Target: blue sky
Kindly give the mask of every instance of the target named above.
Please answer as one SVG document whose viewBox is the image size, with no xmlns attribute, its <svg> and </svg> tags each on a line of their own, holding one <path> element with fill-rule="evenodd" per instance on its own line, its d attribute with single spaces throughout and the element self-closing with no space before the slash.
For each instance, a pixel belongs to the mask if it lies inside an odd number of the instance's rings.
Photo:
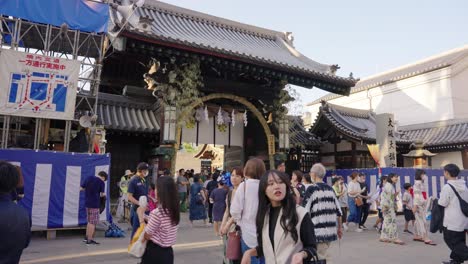
<svg viewBox="0 0 468 264">
<path fill-rule="evenodd" d="M 390 1 L 374 0 L 337 0 L 333 1 L 301 0 L 282 1 L 278 0 L 222 0 L 164 0 L 164 2 L 245 23 L 276 30 L 293 32 L 295 47 L 306 56 L 323 63 L 340 65 L 339 75 L 347 76 L 353 71 L 355 77 L 364 77 L 412 62 L 441 52 L 468 44 L 468 0 L 394 0 Z M 303 103 L 309 102 L 325 94 L 318 89 L 297 89 L 301 94 Z"/>
</svg>

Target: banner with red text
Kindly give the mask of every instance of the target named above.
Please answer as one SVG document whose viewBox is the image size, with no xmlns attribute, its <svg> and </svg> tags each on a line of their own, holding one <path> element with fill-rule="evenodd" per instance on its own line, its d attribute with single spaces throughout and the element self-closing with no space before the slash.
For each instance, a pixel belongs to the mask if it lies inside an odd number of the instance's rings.
<svg viewBox="0 0 468 264">
<path fill-rule="evenodd" d="M 73 119 L 74 115 L 77 86 L 80 67 L 80 62 L 75 60 L 71 60 L 28 53 L 2 49 L 0 55 L 0 114 L 5 115 L 68 120 Z"/>
</svg>

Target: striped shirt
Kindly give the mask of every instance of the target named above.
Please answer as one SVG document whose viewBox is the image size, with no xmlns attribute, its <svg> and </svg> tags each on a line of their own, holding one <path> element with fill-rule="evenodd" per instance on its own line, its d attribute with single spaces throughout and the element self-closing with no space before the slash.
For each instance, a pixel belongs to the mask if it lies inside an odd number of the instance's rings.
<svg viewBox="0 0 468 264">
<path fill-rule="evenodd" d="M 176 241 L 177 235 L 178 225 L 174 225 L 171 220 L 170 215 L 166 214 L 162 208 L 158 207 L 157 209 L 153 210 L 150 214 L 149 220 L 147 225 L 144 231 L 151 236 L 151 241 L 158 245 L 162 247 L 170 247 L 174 245 Z"/>
<path fill-rule="evenodd" d="M 317 183 L 308 187 L 306 191 L 303 203 L 303 206 L 306 206 L 309 199 L 312 199 L 310 213 L 314 227 L 315 234 L 317 243 L 331 242 L 337 240 L 337 217 L 341 216 L 341 212 L 340 205 L 337 199 L 333 188 L 324 183 Z"/>
</svg>

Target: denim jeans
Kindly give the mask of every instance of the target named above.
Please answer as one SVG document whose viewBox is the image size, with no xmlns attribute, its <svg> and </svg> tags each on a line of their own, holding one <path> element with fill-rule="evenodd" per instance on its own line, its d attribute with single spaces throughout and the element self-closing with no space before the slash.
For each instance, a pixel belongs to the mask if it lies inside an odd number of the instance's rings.
<svg viewBox="0 0 468 264">
<path fill-rule="evenodd" d="M 264 257 L 259 258 L 255 257 L 251 257 L 251 264 L 265 264 L 265 260 Z M 241 240 L 241 246 L 242 254 L 243 254 L 248 250 L 252 248 L 249 248 L 243 240 L 242 238 Z"/>
<path fill-rule="evenodd" d="M 130 215 L 130 219 L 132 226 L 132 231 L 130 239 L 130 241 L 133 237 L 138 228 L 139 228 L 140 224 L 139 218 L 135 208 L 136 207 L 132 205 Z"/>
<path fill-rule="evenodd" d="M 361 221 L 360 216 L 360 211 L 358 206 L 357 208 L 355 201 L 353 197 L 348 197 L 348 206 L 349 210 L 348 223 L 355 223 L 359 225 Z"/>
</svg>

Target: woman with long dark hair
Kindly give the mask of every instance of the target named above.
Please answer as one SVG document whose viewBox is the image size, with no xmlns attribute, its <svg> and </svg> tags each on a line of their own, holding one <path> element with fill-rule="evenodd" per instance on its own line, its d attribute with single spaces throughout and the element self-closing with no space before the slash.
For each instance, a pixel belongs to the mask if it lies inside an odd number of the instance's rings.
<svg viewBox="0 0 468 264">
<path fill-rule="evenodd" d="M 163 176 L 158 179 L 156 187 L 158 203 L 158 207 L 150 213 L 149 221 L 145 229 L 145 239 L 148 240 L 145 252 L 142 258 L 141 264 L 170 264 L 174 263 L 174 258 L 172 246 L 175 244 L 177 235 L 178 226 L 180 221 L 179 200 L 176 184 L 172 177 L 167 176 Z"/>
<path fill-rule="evenodd" d="M 413 201 L 413 208 L 412 208 L 415 218 L 415 222 L 414 226 L 415 228 L 415 232 L 413 240 L 423 242 L 428 245 L 437 245 L 429 238 L 429 234 L 426 219 L 426 212 L 427 200 L 423 194 L 426 191 L 424 183 L 427 177 L 425 170 L 417 169 L 415 173 L 415 181 L 413 187 L 414 200 Z"/>
<path fill-rule="evenodd" d="M 404 242 L 398 239 L 397 225 L 396 220 L 396 193 L 397 193 L 395 185 L 398 181 L 398 175 L 391 173 L 387 176 L 387 181 L 384 186 L 381 195 L 381 201 L 380 201 L 382 213 L 384 218 L 383 223 L 380 239 L 381 242 L 393 243 L 395 244 L 404 245 Z"/>
<path fill-rule="evenodd" d="M 314 228 L 310 217 L 304 207 L 296 205 L 296 201 L 291 193 L 291 188 L 289 177 L 282 172 L 273 170 L 268 172 L 261 177 L 259 185 L 259 204 L 256 219 L 256 223 L 258 246 L 245 252 L 242 262 L 244 264 L 250 263 L 251 256 L 265 256 L 265 263 L 284 263 L 301 264 L 305 261 L 310 260 L 316 251 Z"/>
</svg>

